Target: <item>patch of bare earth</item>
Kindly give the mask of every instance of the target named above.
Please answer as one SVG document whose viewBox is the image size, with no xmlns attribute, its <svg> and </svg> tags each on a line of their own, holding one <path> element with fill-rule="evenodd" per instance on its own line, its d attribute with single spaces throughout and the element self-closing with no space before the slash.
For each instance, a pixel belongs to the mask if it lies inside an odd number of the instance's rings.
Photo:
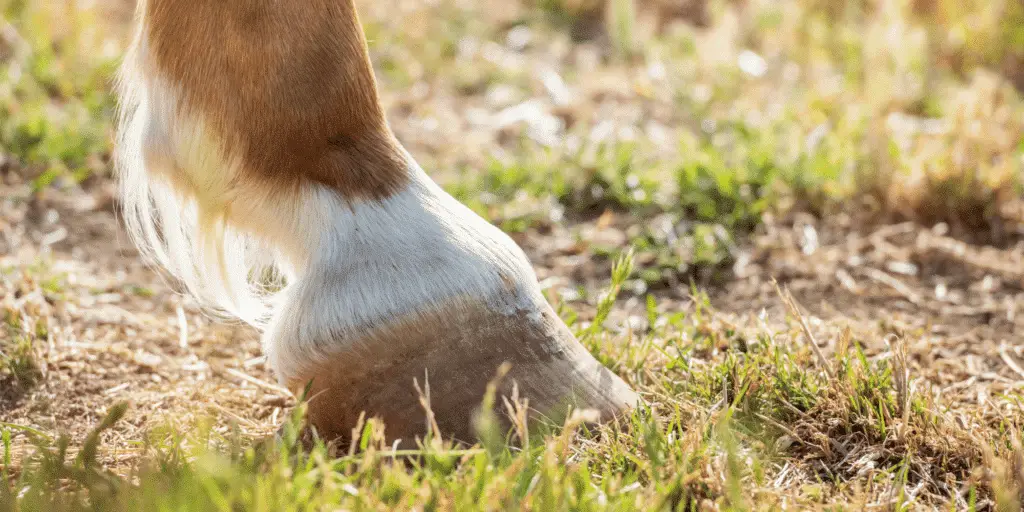
<svg viewBox="0 0 1024 512">
<path fill-rule="evenodd" d="M 131 401 L 131 413 L 111 431 L 109 461 L 116 466 L 140 452 L 145 431 L 154 425 L 193 428 L 198 417 L 219 417 L 218 429 L 233 424 L 246 436 L 265 435 L 291 401 L 287 393 L 277 387 L 262 362 L 257 333 L 207 316 L 171 289 L 161 277 L 145 266 L 119 227 L 112 208 L 110 182 L 97 180 L 85 190 L 32 196 L 13 171 L 6 174 L 0 241 L 0 267 L 4 268 L 0 302 L 9 315 L 23 316 L 24 322 L 45 325 L 45 337 L 35 340 L 41 375 L 36 385 L 5 379 L 0 394 L 0 422 L 31 426 L 45 432 L 65 433 L 79 443 L 113 403 Z M 40 290 L 39 281 L 52 281 L 53 293 Z M 26 436 L 16 437 L 18 450 L 28 449 Z"/>
</svg>

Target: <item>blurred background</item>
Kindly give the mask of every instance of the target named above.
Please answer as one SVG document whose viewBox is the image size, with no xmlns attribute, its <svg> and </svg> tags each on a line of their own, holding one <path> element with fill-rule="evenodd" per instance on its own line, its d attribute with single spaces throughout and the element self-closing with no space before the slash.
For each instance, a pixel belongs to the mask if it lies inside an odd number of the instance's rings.
<svg viewBox="0 0 1024 512">
<path fill-rule="evenodd" d="M 851 327 L 869 355 L 887 351 L 882 334 L 895 332 L 919 340 L 909 347 L 915 373 L 944 391 L 957 406 L 976 406 L 978 375 L 997 375 L 993 383 L 1020 382 L 1024 305 L 1024 3 L 1013 0 L 358 0 L 358 4 L 389 121 L 400 140 L 444 188 L 508 232 L 527 250 L 547 293 L 565 317 L 584 326 L 596 319 L 617 337 L 643 333 L 691 314 L 698 295 L 730 319 L 697 355 L 715 362 L 736 347 L 728 334 L 785 317 L 772 279 L 788 287 L 811 314 L 826 346 Z M 285 402 L 233 396 L 239 380 L 216 368 L 236 368 L 269 382 L 253 332 L 212 322 L 142 265 L 117 225 L 110 167 L 113 76 L 132 21 L 133 3 L 113 0 L 0 0 L 0 292 L 9 322 L 0 329 L 1 421 L 29 420 L 84 432 L 104 402 L 128 395 L 153 412 L 187 408 L 197 390 L 228 389 L 217 406 L 263 426 Z M 612 262 L 628 247 L 635 247 L 635 264 L 620 283 L 610 283 Z M 610 284 L 621 301 L 610 314 L 597 306 Z M 56 382 L 79 382 L 72 394 Z"/>
<path fill-rule="evenodd" d="M 650 285 L 725 278 L 743 251 L 738 245 L 767 220 L 805 212 L 833 227 L 841 223 L 865 225 L 910 220 L 929 227 L 944 222 L 952 233 L 978 243 L 1008 245 L 1021 233 L 1022 127 L 1021 90 L 1024 86 L 1024 5 L 1015 1 L 908 1 L 516 0 L 500 7 L 489 2 L 391 0 L 359 4 L 390 121 L 399 137 L 447 189 L 514 233 L 550 229 L 552 224 L 584 222 L 607 213 L 604 224 L 633 224 L 611 246 L 633 241 L 652 252 L 642 272 Z M 104 185 L 110 173 L 111 77 L 131 23 L 132 2 L 3 0 L 4 23 L 0 47 L 4 71 L 0 92 L 0 145 L 9 196 L 30 193 L 56 194 Z"/>
</svg>

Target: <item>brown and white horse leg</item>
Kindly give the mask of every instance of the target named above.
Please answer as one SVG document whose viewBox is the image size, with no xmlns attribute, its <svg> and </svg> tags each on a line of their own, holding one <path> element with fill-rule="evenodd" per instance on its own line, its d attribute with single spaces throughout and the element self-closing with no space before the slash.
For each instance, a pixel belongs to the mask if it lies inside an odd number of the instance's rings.
<svg viewBox="0 0 1024 512">
<path fill-rule="evenodd" d="M 361 412 L 384 419 L 388 438 L 409 441 L 425 432 L 427 422 L 412 381 L 429 381 L 433 412 L 443 435 L 473 442 L 472 417 L 501 364 L 512 364 L 500 390 L 507 394 L 514 383 L 538 417 L 560 417 L 571 407 L 598 409 L 606 420 L 637 404 L 636 393 L 583 349 L 543 298 L 528 259 L 510 238 L 438 188 L 395 139 L 382 115 L 364 38 L 351 0 L 144 0 L 139 4 L 139 29 L 122 71 L 118 166 L 127 227 L 142 248 L 201 299 L 264 329 L 264 351 L 281 381 L 297 392 L 310 385 L 309 421 L 327 438 L 348 437 Z M 286 278 L 282 289 L 265 288 L 259 279 L 268 267 Z"/>
</svg>

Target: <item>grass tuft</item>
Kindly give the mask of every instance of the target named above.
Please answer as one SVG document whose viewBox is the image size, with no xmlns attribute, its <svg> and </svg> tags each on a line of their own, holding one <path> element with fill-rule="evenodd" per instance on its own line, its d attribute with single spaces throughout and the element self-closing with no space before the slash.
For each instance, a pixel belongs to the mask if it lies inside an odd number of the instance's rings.
<svg viewBox="0 0 1024 512">
<path fill-rule="evenodd" d="M 44 352 L 52 340 L 52 331 L 55 327 L 54 313 L 56 305 L 63 301 L 61 277 L 51 272 L 45 264 L 41 263 L 32 267 L 21 269 L 0 269 L 0 289 L 4 290 L 4 295 L 0 296 L 0 306 L 3 317 L 0 326 L 0 385 L 0 401 L 8 399 L 31 388 L 45 376 L 46 368 Z"/>
</svg>

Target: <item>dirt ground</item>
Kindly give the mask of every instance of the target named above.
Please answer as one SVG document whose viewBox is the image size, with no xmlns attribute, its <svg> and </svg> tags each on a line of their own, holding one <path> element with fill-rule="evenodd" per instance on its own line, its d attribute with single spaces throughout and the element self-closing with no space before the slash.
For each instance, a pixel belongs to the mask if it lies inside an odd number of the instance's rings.
<svg viewBox="0 0 1024 512">
<path fill-rule="evenodd" d="M 83 438 L 114 402 L 131 401 L 131 411 L 108 440 L 110 463 L 129 462 L 138 451 L 142 432 L 168 424 L 191 429 L 199 418 L 217 417 L 217 430 L 236 428 L 245 436 L 259 437 L 273 432 L 293 401 L 264 364 L 256 331 L 205 314 L 176 292 L 156 273 L 143 264 L 116 220 L 111 183 L 105 179 L 89 182 L 79 193 L 30 197 L 27 185 L 11 185 L 18 175 L 8 170 L 4 192 L 0 268 L 23 270 L 4 273 L 5 303 L 35 301 L 53 309 L 47 347 L 43 347 L 44 378 L 24 394 L 13 387 L 0 392 L 0 421 Z M 830 225 L 805 217 L 769 224 L 747 248 L 731 282 L 706 289 L 719 316 L 741 329 L 757 329 L 761 321 L 782 322 L 785 313 L 771 279 L 789 288 L 809 313 L 824 352 L 829 353 L 843 328 L 850 327 L 866 345 L 869 354 L 886 356 L 885 336 L 900 335 L 908 340 L 913 378 L 955 408 L 979 409 L 992 422 L 1020 402 L 1002 399 L 1024 387 L 1024 238 L 1002 249 L 973 246 L 911 224 L 888 225 L 864 233 L 842 225 L 842 218 Z M 608 264 L 588 254 L 588 244 L 620 237 L 631 221 L 627 215 L 553 227 L 546 233 L 528 232 L 519 238 L 547 287 L 569 291 L 580 285 L 596 291 L 608 280 Z M 614 330 L 642 325 L 644 295 L 627 291 L 609 323 Z M 690 287 L 686 284 L 653 291 L 663 312 L 686 311 L 690 306 Z M 41 276 L 59 276 L 64 301 L 39 301 Z M 592 301 L 569 301 L 585 320 L 592 315 Z M 41 261 L 51 262 L 41 275 L 26 271 Z"/>
</svg>

